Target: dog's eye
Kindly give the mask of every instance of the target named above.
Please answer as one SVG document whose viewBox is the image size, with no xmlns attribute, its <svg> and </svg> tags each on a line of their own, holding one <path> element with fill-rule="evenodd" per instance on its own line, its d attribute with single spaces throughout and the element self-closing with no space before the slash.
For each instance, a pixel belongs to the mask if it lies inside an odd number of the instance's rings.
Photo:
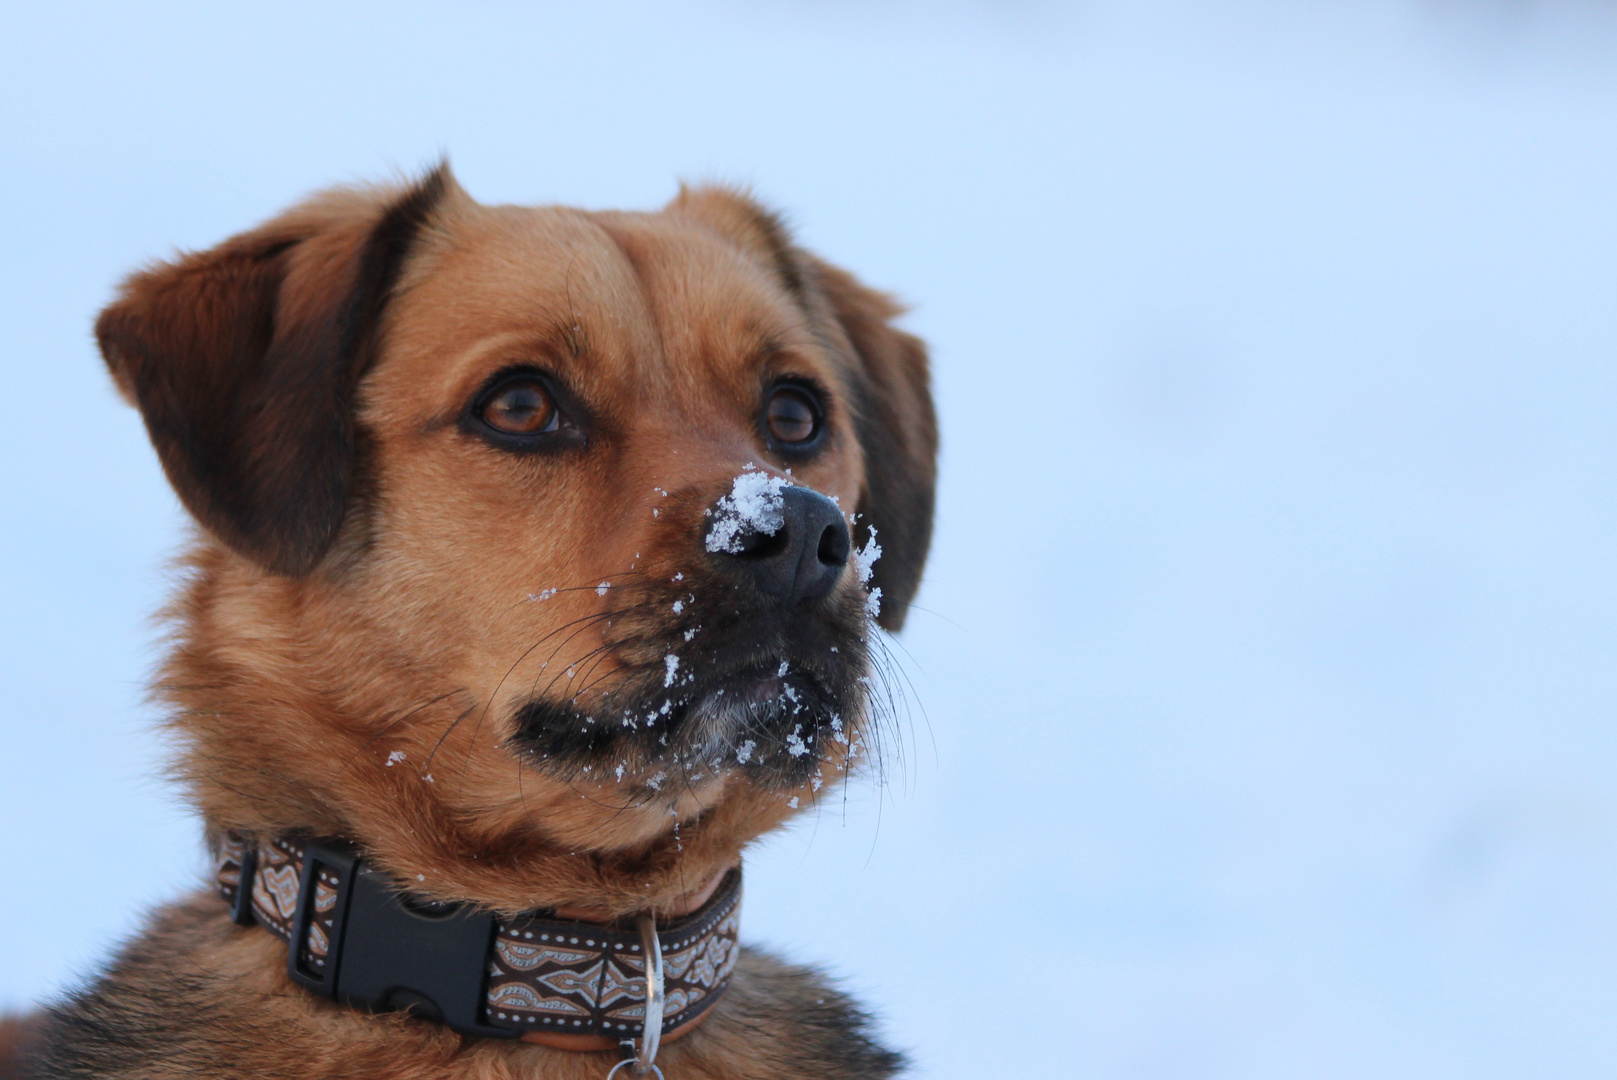
<svg viewBox="0 0 1617 1080">
<path fill-rule="evenodd" d="M 517 435 L 531 435 L 555 430 L 558 424 L 559 415 L 551 394 L 539 380 L 532 378 L 517 378 L 500 387 L 483 405 L 480 414 L 482 420 L 497 431 Z"/>
<path fill-rule="evenodd" d="M 821 421 L 820 410 L 808 391 L 796 386 L 782 386 L 776 388 L 770 396 L 766 411 L 766 424 L 770 434 L 776 442 L 786 446 L 800 446 L 813 440 L 818 433 Z"/>
</svg>

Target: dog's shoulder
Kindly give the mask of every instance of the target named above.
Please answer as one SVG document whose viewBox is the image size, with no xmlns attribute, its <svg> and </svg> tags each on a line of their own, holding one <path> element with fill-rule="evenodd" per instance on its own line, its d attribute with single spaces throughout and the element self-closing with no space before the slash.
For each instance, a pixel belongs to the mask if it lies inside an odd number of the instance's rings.
<svg viewBox="0 0 1617 1080">
<path fill-rule="evenodd" d="M 730 991 L 712 1018 L 688 1038 L 690 1050 L 709 1071 L 696 1074 L 728 1077 L 843 1078 L 850 1080 L 879 1080 L 904 1071 L 904 1056 L 878 1043 L 872 1030 L 872 1018 L 847 996 L 834 988 L 815 969 L 786 963 L 756 949 L 744 946 Z M 685 1049 L 683 1040 L 668 1047 L 670 1077 L 678 1075 L 676 1052 Z"/>
<path fill-rule="evenodd" d="M 262 932 L 242 930 L 221 915 L 216 898 L 202 894 L 157 912 L 146 931 L 124 947 L 103 975 L 47 1012 L 28 1075 L 34 1080 L 120 1077 L 165 1080 L 234 1076 L 312 1080 L 358 1077 L 438 1078 L 490 1075 L 581 1080 L 601 1076 L 606 1055 L 572 1053 L 531 1045 L 514 1057 L 502 1057 L 506 1043 L 464 1039 L 446 1029 L 396 1014 L 370 1016 L 322 1001 L 289 984 L 270 960 L 285 947 Z M 790 965 L 757 950 L 744 949 L 726 998 L 703 1027 L 664 1048 L 660 1062 L 668 1075 L 730 1080 L 836 1078 L 875 1080 L 893 1076 L 905 1066 L 903 1058 L 874 1039 L 869 1015 L 810 968 Z"/>
<path fill-rule="evenodd" d="M 127 944 L 100 977 L 47 1012 L 31 1080 L 114 1077 L 171 1080 L 226 1076 L 297 1080 L 342 1076 L 442 1077 L 451 1073 L 449 1063 L 462 1049 L 462 1041 L 447 1029 L 398 1016 L 367 1016 L 314 997 L 291 984 L 284 974 L 284 946 L 265 932 L 237 927 L 223 913 L 216 897 L 203 893 L 157 911 L 144 932 Z"/>
<path fill-rule="evenodd" d="M 306 1024 L 313 1002 L 302 1000 L 298 991 L 279 978 L 270 954 L 278 944 L 263 933 L 247 933 L 224 917 L 215 898 L 200 894 L 155 912 L 144 932 L 128 943 L 100 976 L 47 1011 L 30 1075 L 35 1080 L 99 1077 L 136 1077 L 166 1080 L 206 1076 L 309 1077 L 333 1074 L 340 1060 L 333 1060 L 319 1027 Z"/>
</svg>

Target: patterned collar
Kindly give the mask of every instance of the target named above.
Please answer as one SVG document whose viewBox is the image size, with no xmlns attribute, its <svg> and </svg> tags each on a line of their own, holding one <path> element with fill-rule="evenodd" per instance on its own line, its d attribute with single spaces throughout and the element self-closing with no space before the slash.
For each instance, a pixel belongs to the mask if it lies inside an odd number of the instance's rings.
<svg viewBox="0 0 1617 1080">
<path fill-rule="evenodd" d="M 288 944 L 288 971 L 292 980 L 320 995 L 371 1011 L 408 1010 L 467 1035 L 526 1040 L 578 1049 L 612 1049 L 637 1038 L 654 1053 L 658 1041 L 692 1028 L 724 994 L 736 961 L 741 870 L 729 870 L 710 899 L 696 912 L 658 927 L 643 919 L 643 930 L 563 920 L 539 912 L 508 918 L 465 904 L 431 904 L 413 900 L 347 843 L 286 836 L 257 842 L 226 832 L 217 866 L 218 889 L 239 925 L 260 924 Z M 646 951 L 652 955 L 651 1013 L 663 1020 L 647 1039 Z M 658 945 L 661 959 L 661 996 L 657 992 Z"/>
</svg>

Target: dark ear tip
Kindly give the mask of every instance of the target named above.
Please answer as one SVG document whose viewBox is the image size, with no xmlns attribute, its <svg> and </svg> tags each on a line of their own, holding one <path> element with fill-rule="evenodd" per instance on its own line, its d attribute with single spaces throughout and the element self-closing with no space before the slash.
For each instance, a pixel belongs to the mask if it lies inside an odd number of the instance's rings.
<svg viewBox="0 0 1617 1080">
<path fill-rule="evenodd" d="M 313 540 L 300 544 L 289 543 L 250 550 L 239 544 L 234 546 L 262 568 L 278 576 L 289 578 L 302 578 L 313 572 L 321 563 L 335 540 L 335 529 L 331 536 L 323 540 Z"/>
<path fill-rule="evenodd" d="M 94 323 L 93 332 L 105 362 L 115 371 L 123 365 L 122 357 L 118 349 L 118 341 L 122 334 L 122 324 L 125 319 L 125 302 L 121 297 L 107 305 L 98 315 Z"/>
<path fill-rule="evenodd" d="M 907 605 L 886 604 L 876 619 L 877 624 L 884 630 L 890 633 L 897 633 L 901 631 L 906 621 L 907 611 Z"/>
<path fill-rule="evenodd" d="M 100 353 L 120 396 L 130 405 L 136 405 L 134 380 L 129 368 L 125 342 L 129 335 L 127 325 L 129 318 L 126 308 L 126 301 L 120 298 L 101 311 L 94 324 L 94 333 Z"/>
</svg>

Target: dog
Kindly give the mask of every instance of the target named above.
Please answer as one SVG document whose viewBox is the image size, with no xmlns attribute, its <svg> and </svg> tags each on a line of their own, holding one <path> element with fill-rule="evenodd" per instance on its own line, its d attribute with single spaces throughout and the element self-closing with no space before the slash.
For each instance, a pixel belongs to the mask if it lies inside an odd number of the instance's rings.
<svg viewBox="0 0 1617 1080">
<path fill-rule="evenodd" d="M 203 820 L 217 880 L 158 913 L 97 979 L 39 1016 L 4 1029 L 33 1077 L 461 1077 L 878 1078 L 901 1071 L 904 1058 L 874 1039 L 868 1015 L 814 972 L 737 945 L 743 848 L 807 807 L 872 753 L 874 629 L 899 630 L 921 577 L 932 529 L 937 433 L 924 344 L 893 325 L 899 305 L 798 246 L 779 218 L 736 189 L 689 187 L 654 214 L 479 205 L 443 165 L 411 183 L 330 190 L 221 245 L 134 273 L 95 323 L 98 343 L 120 393 L 139 410 L 168 479 L 196 523 L 156 692 L 177 745 L 177 773 Z"/>
</svg>

